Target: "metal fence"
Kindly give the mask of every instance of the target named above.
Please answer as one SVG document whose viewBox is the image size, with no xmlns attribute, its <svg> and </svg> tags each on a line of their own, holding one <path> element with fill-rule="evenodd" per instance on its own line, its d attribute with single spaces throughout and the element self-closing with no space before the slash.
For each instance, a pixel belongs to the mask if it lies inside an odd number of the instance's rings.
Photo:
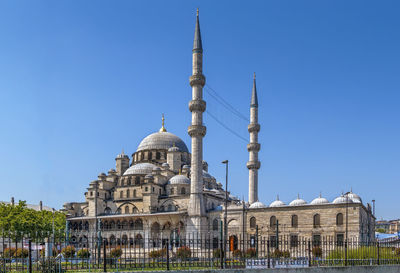
<svg viewBox="0 0 400 273">
<path fill-rule="evenodd" d="M 400 241 L 360 241 L 356 239 L 345 241 L 329 237 L 320 237 L 318 240 L 293 236 L 286 237 L 245 235 L 245 236 L 230 236 L 228 240 L 206 236 L 192 235 L 187 237 L 149 238 L 138 236 L 130 239 L 127 235 L 109 238 L 89 233 L 83 234 L 78 238 L 84 238 L 73 242 L 63 234 L 46 236 L 38 235 L 27 237 L 20 235 L 3 234 L 0 240 L 0 272 L 77 272 L 81 271 L 100 272 L 106 272 L 144 270 L 176 270 L 210 268 L 268 268 L 291 267 L 332 266 L 374 265 L 400 264 Z"/>
</svg>

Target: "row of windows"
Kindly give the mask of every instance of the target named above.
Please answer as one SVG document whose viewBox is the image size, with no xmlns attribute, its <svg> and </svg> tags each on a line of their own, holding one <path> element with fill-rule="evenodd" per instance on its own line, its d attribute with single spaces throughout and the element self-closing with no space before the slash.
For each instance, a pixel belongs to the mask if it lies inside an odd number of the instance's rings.
<svg viewBox="0 0 400 273">
<path fill-rule="evenodd" d="M 153 152 L 147 152 L 147 158 L 146 158 L 147 160 L 151 160 L 153 159 L 160 160 L 162 156 L 164 158 L 162 159 L 167 159 L 167 153 L 160 154 L 162 153 L 158 152 L 155 152 L 154 155 L 154 159 L 153 157 Z M 135 159 L 135 161 L 141 160 L 145 160 L 145 155 L 146 152 L 138 152 L 140 153 L 136 153 L 134 157 Z"/>
<path fill-rule="evenodd" d="M 314 215 L 313 216 L 313 228 L 317 228 L 321 226 L 321 219 L 320 214 L 316 214 Z M 342 226 L 343 224 L 343 214 L 339 212 L 336 216 L 336 225 L 338 226 Z M 278 221 L 275 215 L 270 217 L 270 222 L 269 226 L 274 229 L 276 228 Z M 291 218 L 291 227 L 295 227 L 294 228 L 298 227 L 298 216 L 296 215 L 292 215 Z M 256 228 L 257 226 L 256 217 L 251 217 L 250 220 L 250 228 Z"/>
</svg>

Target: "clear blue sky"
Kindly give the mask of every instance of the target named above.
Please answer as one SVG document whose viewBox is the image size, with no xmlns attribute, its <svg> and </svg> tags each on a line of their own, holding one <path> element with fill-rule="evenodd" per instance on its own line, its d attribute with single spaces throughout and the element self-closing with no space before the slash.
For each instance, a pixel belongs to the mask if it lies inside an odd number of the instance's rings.
<svg viewBox="0 0 400 273">
<path fill-rule="evenodd" d="M 114 157 L 123 149 L 129 154 L 133 153 L 142 138 L 159 129 L 161 113 L 165 113 L 167 130 L 178 135 L 191 147 L 186 130 L 191 121 L 188 106 L 191 94 L 188 78 L 191 73 L 191 53 L 195 20 L 195 9 L 199 7 L 204 50 L 204 71 L 208 84 L 240 112 L 248 117 L 252 75 L 256 71 L 260 105 L 261 141 L 260 200 L 269 204 L 278 193 L 282 201 L 289 202 L 299 194 L 309 202 L 321 192 L 330 200 L 351 188 L 367 202 L 376 199 L 378 218 L 399 218 L 400 141 L 400 31 L 399 1 L 126 1 L 10 1 L 0 1 L 0 149 L 1 183 L 0 200 L 9 200 L 11 196 L 33 203 L 43 200 L 46 205 L 60 208 L 65 201 L 81 201 L 90 181 L 115 166 Z M 219 181 L 224 182 L 224 168 L 220 162 L 229 158 L 231 191 L 240 197 L 248 195 L 248 172 L 245 166 L 248 156 L 245 142 L 225 130 L 209 116 L 204 115 L 208 131 L 204 143 L 204 155 L 210 166 L 210 171 Z M 244 138 L 248 138 L 247 123 L 230 114 L 205 92 L 209 111 Z"/>
</svg>

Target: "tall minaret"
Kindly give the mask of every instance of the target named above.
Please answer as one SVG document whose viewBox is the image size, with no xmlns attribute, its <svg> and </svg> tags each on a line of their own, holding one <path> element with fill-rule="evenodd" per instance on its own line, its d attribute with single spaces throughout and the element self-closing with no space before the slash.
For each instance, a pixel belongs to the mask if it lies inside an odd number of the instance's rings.
<svg viewBox="0 0 400 273">
<path fill-rule="evenodd" d="M 249 170 L 249 203 L 251 204 L 258 201 L 258 170 L 260 167 L 260 162 L 258 159 L 258 153 L 260 149 L 260 145 L 258 142 L 258 133 L 260 130 L 260 126 L 258 123 L 258 102 L 256 86 L 256 82 L 255 73 L 254 74 L 253 85 L 251 101 L 250 108 L 250 124 L 248 125 L 248 129 L 250 136 L 250 142 L 247 146 L 249 153 L 249 160 L 247 163 L 247 167 Z"/>
<path fill-rule="evenodd" d="M 197 8 L 197 14 L 194 38 L 194 43 L 192 53 L 192 76 L 190 76 L 190 84 L 192 88 L 192 99 L 189 103 L 189 109 L 192 114 L 192 120 L 191 124 L 188 128 L 188 133 L 191 138 L 191 147 L 192 151 L 191 158 L 191 189 L 188 209 L 188 213 L 190 220 L 188 227 L 190 232 L 198 232 L 202 225 L 202 221 L 205 215 L 205 210 L 203 198 L 203 175 L 202 171 L 203 151 L 203 138 L 206 133 L 206 128 L 203 124 L 203 113 L 206 108 L 206 102 L 202 99 L 203 87 L 205 84 L 205 78 L 202 72 L 202 61 L 203 53 L 199 21 L 199 12 Z"/>
</svg>

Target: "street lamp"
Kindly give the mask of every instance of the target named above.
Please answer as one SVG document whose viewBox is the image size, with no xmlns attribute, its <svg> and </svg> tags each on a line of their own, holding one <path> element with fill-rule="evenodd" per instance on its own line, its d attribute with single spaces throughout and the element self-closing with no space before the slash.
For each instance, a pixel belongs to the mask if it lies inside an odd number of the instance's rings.
<svg viewBox="0 0 400 273">
<path fill-rule="evenodd" d="M 226 253 L 227 235 L 227 215 L 228 197 L 228 160 L 225 160 L 221 163 L 226 165 L 226 177 L 225 194 L 225 207 L 224 224 L 224 259 L 226 262 Z"/>
<path fill-rule="evenodd" d="M 348 194 L 352 192 L 347 192 L 343 195 L 346 197 L 346 217 L 345 234 L 345 262 L 345 266 L 347 266 L 347 259 L 348 239 L 348 205 L 349 201 Z"/>
</svg>

